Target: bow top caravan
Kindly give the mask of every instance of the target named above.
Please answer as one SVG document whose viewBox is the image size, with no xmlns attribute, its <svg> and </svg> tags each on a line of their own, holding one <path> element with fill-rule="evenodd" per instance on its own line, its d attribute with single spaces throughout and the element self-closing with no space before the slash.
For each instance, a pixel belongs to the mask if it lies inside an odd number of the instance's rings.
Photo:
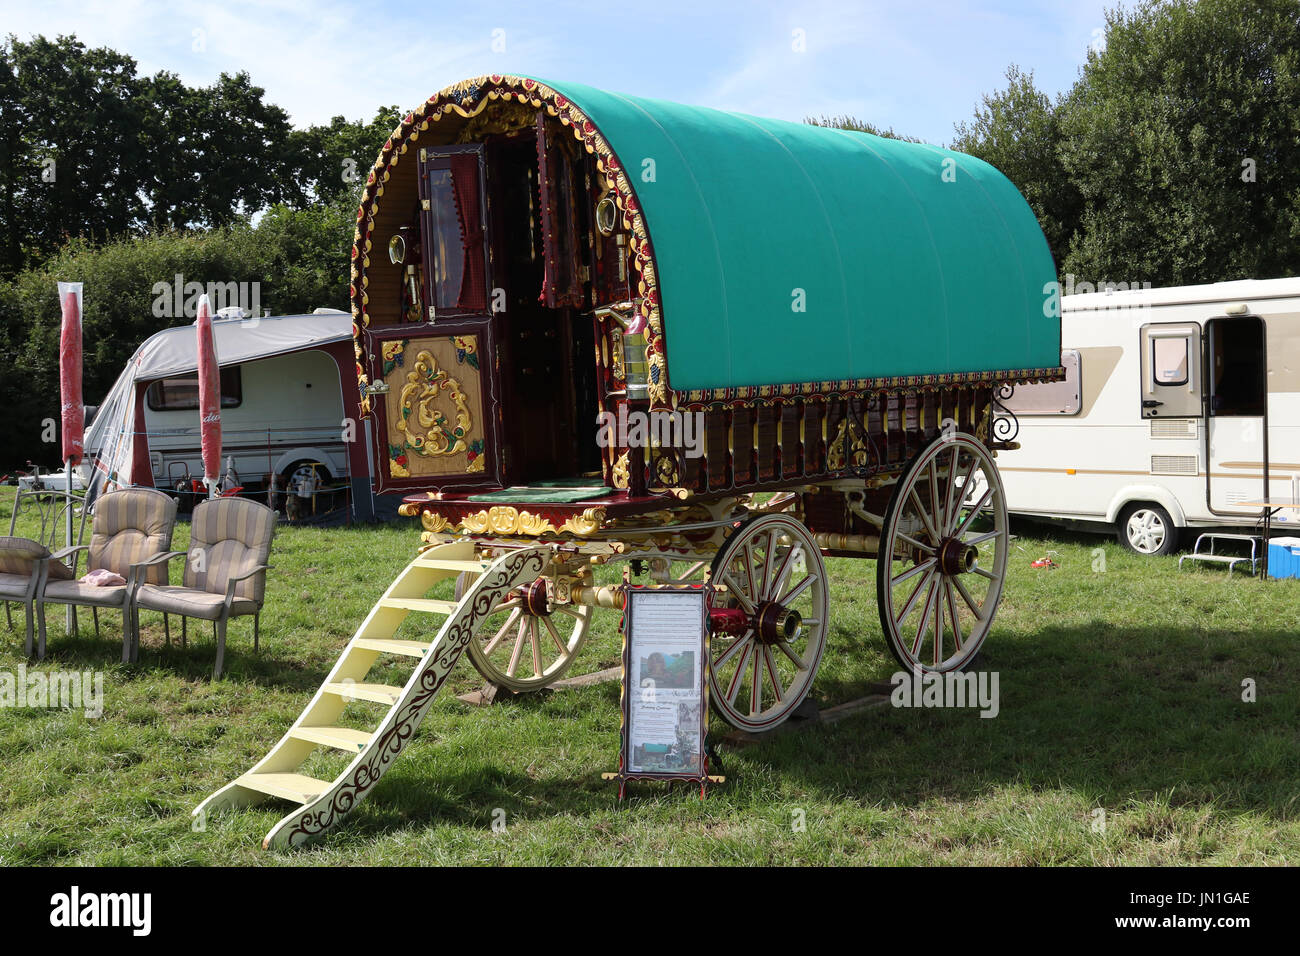
<svg viewBox="0 0 1300 956">
<path fill-rule="evenodd" d="M 891 651 L 907 669 L 940 673 L 967 666 L 990 634 L 1006 574 L 1010 541 L 991 413 L 997 389 L 1063 378 L 1052 258 L 1030 208 L 1004 176 L 978 159 L 928 146 L 505 75 L 462 82 L 432 96 L 394 130 L 367 180 L 355 230 L 351 285 L 359 389 L 376 450 L 379 491 L 403 495 L 402 514 L 419 519 L 424 546 L 369 614 L 305 713 L 266 758 L 199 808 L 281 796 L 299 805 L 267 835 L 267 845 L 297 844 L 327 829 L 362 797 L 401 749 L 462 651 L 494 686 L 534 692 L 563 677 L 582 647 L 596 608 L 621 608 L 624 589 L 596 583 L 596 566 L 625 563 L 628 578 L 705 590 L 708 701 L 731 726 L 757 732 L 777 727 L 806 700 L 827 641 L 831 597 L 823 555 L 873 558 L 882 628 Z M 357 756 L 333 781 L 297 774 L 315 746 L 343 747 Z M 387 710 L 372 733 L 334 725 L 356 688 Z M 419 660 L 405 687 L 356 683 L 386 654 Z M 418 640 L 394 639 L 410 614 L 429 622 Z M 690 769 L 707 783 L 707 757 Z"/>
<path fill-rule="evenodd" d="M 1011 510 L 1024 515 L 1110 524 L 1126 548 L 1145 554 L 1168 554 L 1177 548 L 1183 528 L 1252 527 L 1263 517 L 1257 501 L 1294 501 L 1300 494 L 1300 279 L 1286 278 L 1066 296 L 1061 299 L 1064 382 L 1018 387 L 1004 405 L 1018 417 L 1023 448 L 1000 457 Z M 1295 523 L 1297 511 L 1282 510 L 1272 519 L 1284 526 Z"/>
</svg>

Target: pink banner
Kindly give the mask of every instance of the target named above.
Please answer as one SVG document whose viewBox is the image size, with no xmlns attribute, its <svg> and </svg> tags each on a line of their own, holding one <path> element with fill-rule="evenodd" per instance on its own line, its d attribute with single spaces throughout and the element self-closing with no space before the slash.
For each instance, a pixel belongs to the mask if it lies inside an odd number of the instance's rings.
<svg viewBox="0 0 1300 956">
<path fill-rule="evenodd" d="M 201 449 L 205 479 L 211 479 L 213 484 L 219 476 L 222 443 L 220 370 L 215 348 L 209 298 L 205 295 L 200 298 L 196 323 L 198 343 L 197 361 L 198 373 L 199 408 L 201 417 Z"/>
<path fill-rule="evenodd" d="M 85 416 L 82 387 L 83 371 L 82 328 L 81 317 L 82 283 L 59 282 L 58 291 L 62 313 L 62 323 L 59 355 L 62 440 L 62 460 L 75 466 L 82 462 Z"/>
</svg>

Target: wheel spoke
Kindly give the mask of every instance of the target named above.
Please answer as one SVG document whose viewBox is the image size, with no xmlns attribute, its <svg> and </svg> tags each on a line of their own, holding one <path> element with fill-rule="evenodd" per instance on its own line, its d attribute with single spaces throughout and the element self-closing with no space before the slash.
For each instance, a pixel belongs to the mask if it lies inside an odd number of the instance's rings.
<svg viewBox="0 0 1300 956">
<path fill-rule="evenodd" d="M 517 629 L 517 636 L 510 660 L 507 667 L 507 676 L 514 677 L 521 657 L 525 639 L 526 623 L 526 619 L 521 621 Z"/>
<path fill-rule="evenodd" d="M 917 494 L 915 484 L 909 490 L 909 499 L 912 503 L 925 528 L 927 534 L 929 535 L 932 542 L 937 545 L 941 540 L 936 531 L 931 517 L 921 503 L 919 494 Z"/>
<path fill-rule="evenodd" d="M 956 532 L 953 530 L 960 519 L 961 510 L 959 501 L 964 501 L 965 497 L 969 492 L 970 483 L 976 468 L 979 464 L 979 458 L 972 454 L 972 460 L 962 479 L 961 492 L 962 498 L 958 501 L 949 518 L 948 532 L 949 536 L 955 536 Z"/>
<path fill-rule="evenodd" d="M 717 672 L 738 650 L 742 649 L 753 634 L 752 628 L 744 633 L 741 637 L 735 639 L 713 662 L 713 669 Z"/>
<path fill-rule="evenodd" d="M 996 529 L 985 533 L 980 534 L 975 537 L 963 540 L 963 543 L 970 546 L 976 546 L 992 539 L 1003 535 L 1006 532 L 1000 529 Z"/>
<path fill-rule="evenodd" d="M 949 612 L 953 627 L 955 648 L 959 653 L 962 648 L 962 635 L 959 611 L 953 586 L 949 580 L 945 579 L 943 583 Z"/>
<path fill-rule="evenodd" d="M 734 707 L 743 676 L 748 667 L 749 661 L 752 655 L 754 642 L 746 639 L 744 653 L 731 680 L 726 697 L 729 704 Z"/>
<path fill-rule="evenodd" d="M 806 578 L 775 602 L 787 607 L 795 600 L 810 586 L 820 578 L 815 574 L 809 574 Z"/>
<path fill-rule="evenodd" d="M 530 639 L 534 676 L 541 676 L 542 672 L 540 649 L 540 640 L 538 620 L 535 616 L 528 618 L 528 627 Z"/>
<path fill-rule="evenodd" d="M 497 632 L 490 642 L 485 647 L 483 653 L 485 657 L 490 654 L 500 642 L 508 630 L 515 624 L 522 612 L 521 610 L 515 609 L 509 616 L 507 620 Z"/>
<path fill-rule="evenodd" d="M 752 615 L 756 613 L 755 605 L 737 584 L 728 570 L 723 572 L 723 583 L 729 586 L 733 594 L 747 613 Z"/>
<path fill-rule="evenodd" d="M 927 469 L 928 473 L 931 508 L 936 522 L 936 528 L 943 528 L 945 521 L 945 512 L 939 494 L 937 468 L 937 458 L 931 461 Z"/>
<path fill-rule="evenodd" d="M 568 649 L 555 626 L 547 616 L 540 619 L 553 639 L 562 657 L 568 653 Z"/>
<path fill-rule="evenodd" d="M 762 709 L 762 677 L 764 656 L 756 650 L 752 656 L 753 668 L 750 690 L 749 713 L 751 717 L 755 717 Z"/>
<path fill-rule="evenodd" d="M 774 581 L 769 589 L 765 589 L 763 597 L 769 600 L 774 593 L 779 593 L 785 585 L 794 558 L 797 553 L 802 553 L 802 545 L 796 543 L 791 547 L 782 563 Z"/>
<path fill-rule="evenodd" d="M 913 658 L 918 658 L 926 629 L 930 624 L 930 619 L 935 602 L 935 587 L 934 574 L 927 577 L 931 582 L 927 592 L 925 604 L 917 626 L 915 639 L 912 651 Z"/>
<path fill-rule="evenodd" d="M 746 573 L 748 585 L 748 590 L 745 592 L 747 597 L 757 600 L 757 594 L 755 590 L 753 571 L 754 571 L 754 559 L 753 555 L 752 542 L 747 540 L 744 545 L 744 551 L 746 567 Z"/>
<path fill-rule="evenodd" d="M 777 646 L 791 661 L 800 671 L 804 671 L 808 669 L 807 663 L 799 656 L 795 652 L 793 648 L 787 641 L 782 640 L 777 642 Z"/>
<path fill-rule="evenodd" d="M 777 535 L 775 528 L 767 534 L 767 544 L 765 550 L 763 570 L 762 591 L 757 595 L 755 599 L 764 600 L 768 598 L 772 584 L 773 563 L 776 555 L 777 543 L 776 545 Z"/>
<path fill-rule="evenodd" d="M 934 554 L 936 547 L 925 544 L 905 533 L 901 531 L 896 531 L 894 535 L 921 551 L 927 554 Z"/>
<path fill-rule="evenodd" d="M 974 600 L 974 599 L 961 581 L 959 577 L 954 577 L 950 579 L 972 612 L 981 623 L 985 618 L 985 614 L 980 603 Z"/>
<path fill-rule="evenodd" d="M 972 572 L 980 575 L 992 581 L 997 581 L 997 576 L 991 572 L 981 567 L 977 566 L 972 568 Z"/>
<path fill-rule="evenodd" d="M 921 581 L 917 585 L 904 607 L 902 613 L 895 617 L 895 627 L 900 626 L 904 620 L 908 617 L 913 609 L 918 598 L 935 574 L 935 568 L 930 568 L 925 574 Z"/>
<path fill-rule="evenodd" d="M 955 492 L 957 485 L 957 470 L 959 466 L 959 448 L 955 443 L 950 452 L 950 462 L 948 472 L 948 483 L 947 487 L 944 523 L 945 534 L 950 534 L 952 527 L 955 523 L 954 518 L 959 512 L 955 498 Z"/>
<path fill-rule="evenodd" d="M 993 493 L 994 489 L 990 486 L 984 493 L 953 534 L 952 537 L 960 537 L 980 513 Z"/>
<path fill-rule="evenodd" d="M 931 558 L 891 578 L 891 586 L 896 586 L 904 582 L 917 574 L 922 573 L 930 568 L 936 563 L 936 559 Z"/>
<path fill-rule="evenodd" d="M 763 657 L 765 661 L 767 672 L 777 704 L 782 703 L 784 699 L 784 688 L 777 673 L 775 662 L 769 645 L 765 644 L 762 647 Z"/>
</svg>

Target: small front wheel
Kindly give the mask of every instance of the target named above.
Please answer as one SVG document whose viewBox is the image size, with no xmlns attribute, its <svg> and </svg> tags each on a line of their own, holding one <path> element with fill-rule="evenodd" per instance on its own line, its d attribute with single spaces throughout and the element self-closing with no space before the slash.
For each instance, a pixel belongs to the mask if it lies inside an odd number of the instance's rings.
<svg viewBox="0 0 1300 956">
<path fill-rule="evenodd" d="M 1140 502 L 1128 505 L 1121 511 L 1117 524 L 1117 536 L 1120 543 L 1129 550 L 1137 554 L 1147 556 L 1162 556 L 1172 554 L 1178 547 L 1178 530 L 1167 510 L 1158 504 Z"/>
</svg>

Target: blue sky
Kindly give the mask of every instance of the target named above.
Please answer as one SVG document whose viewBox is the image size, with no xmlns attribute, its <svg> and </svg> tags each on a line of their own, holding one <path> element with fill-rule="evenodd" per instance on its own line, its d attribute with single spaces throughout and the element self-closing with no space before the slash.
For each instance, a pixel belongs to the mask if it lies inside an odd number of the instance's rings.
<svg viewBox="0 0 1300 956">
<path fill-rule="evenodd" d="M 615 0 L 595 3 L 537 0 L 531 3 L 479 2 L 308 2 L 300 0 L 146 2 L 142 0 L 0 0 L 0 31 L 20 35 L 74 33 L 89 45 L 107 45 L 134 56 L 146 74 L 166 68 L 195 86 L 210 83 L 221 71 L 247 70 L 298 126 L 326 121 L 333 115 L 368 119 L 380 103 L 411 107 L 450 82 L 485 73 L 522 73 L 795 121 L 811 115 L 847 113 L 940 144 L 951 140 L 954 122 L 969 119 L 981 94 L 1002 86 L 1004 70 L 1012 62 L 1035 72 L 1040 87 L 1053 94 L 1069 87 L 1116 0 L 886 0 L 856 3 Z"/>
</svg>

